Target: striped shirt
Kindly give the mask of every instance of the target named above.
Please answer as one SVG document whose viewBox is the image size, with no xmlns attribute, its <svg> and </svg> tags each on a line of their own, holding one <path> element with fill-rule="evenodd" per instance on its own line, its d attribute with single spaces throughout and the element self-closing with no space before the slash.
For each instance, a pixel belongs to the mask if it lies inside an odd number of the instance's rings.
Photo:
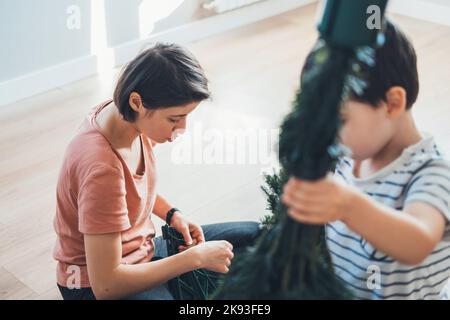
<svg viewBox="0 0 450 320">
<path fill-rule="evenodd" d="M 450 227 L 448 222 L 450 218 L 450 162 L 444 159 L 432 137 L 428 136 L 417 143 L 405 149 L 400 157 L 370 177 L 366 178 L 355 178 L 353 174 L 353 160 L 349 158 L 341 158 L 335 170 L 335 176 L 354 186 L 377 201 L 390 207 L 401 211 L 407 203 L 418 202 L 426 203 L 438 209 L 444 216 L 447 222 L 444 237 L 425 260 L 421 264 L 412 266 L 403 264 L 379 251 L 359 235 L 349 229 L 344 223 L 337 221 L 326 225 L 327 241 L 336 273 L 353 292 L 357 298 L 364 299 L 439 299 L 439 294 L 450 277 Z"/>
</svg>

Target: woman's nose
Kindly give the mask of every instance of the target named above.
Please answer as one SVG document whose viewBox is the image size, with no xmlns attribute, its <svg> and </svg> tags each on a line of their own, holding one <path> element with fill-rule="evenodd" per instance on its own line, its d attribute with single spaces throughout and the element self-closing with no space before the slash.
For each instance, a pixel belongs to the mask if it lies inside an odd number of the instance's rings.
<svg viewBox="0 0 450 320">
<path fill-rule="evenodd" d="M 178 121 L 180 122 L 176 125 L 175 129 L 178 130 L 176 129 L 181 130 L 185 130 L 186 128 L 187 123 L 186 118 L 184 118 L 182 119 L 180 120 L 182 121 Z"/>
</svg>

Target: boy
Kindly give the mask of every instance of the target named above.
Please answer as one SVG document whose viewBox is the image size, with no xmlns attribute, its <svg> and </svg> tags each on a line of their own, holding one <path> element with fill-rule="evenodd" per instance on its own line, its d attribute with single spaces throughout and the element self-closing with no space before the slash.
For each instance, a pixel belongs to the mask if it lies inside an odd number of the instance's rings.
<svg viewBox="0 0 450 320">
<path fill-rule="evenodd" d="M 352 152 L 352 158 L 341 157 L 334 174 L 314 183 L 291 178 L 284 188 L 283 200 L 289 208 L 288 214 L 297 221 L 315 224 L 326 224 L 327 242 L 333 261 L 336 273 L 359 299 L 436 299 L 450 275 L 450 250 L 448 222 L 450 218 L 450 163 L 444 159 L 431 136 L 423 135 L 417 128 L 410 110 L 417 98 L 419 87 L 415 51 L 408 39 L 392 23 L 387 23 L 385 45 L 376 51 L 376 66 L 369 70 L 369 85 L 362 94 L 353 93 L 351 98 L 342 107 L 343 124 L 339 138 Z"/>
</svg>

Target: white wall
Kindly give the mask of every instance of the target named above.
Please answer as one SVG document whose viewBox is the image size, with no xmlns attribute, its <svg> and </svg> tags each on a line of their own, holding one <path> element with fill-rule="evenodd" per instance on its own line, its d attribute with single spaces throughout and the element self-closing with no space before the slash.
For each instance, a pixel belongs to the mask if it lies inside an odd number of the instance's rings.
<svg viewBox="0 0 450 320">
<path fill-rule="evenodd" d="M 36 0 L 0 0 L 0 106 L 58 87 L 94 74 L 105 64 L 110 68 L 127 62 L 149 41 L 170 41 L 182 43 L 196 40 L 281 13 L 315 1 L 316 0 L 266 0 L 234 11 L 212 16 L 202 8 L 203 0 Z M 69 15 L 66 11 L 70 5 L 78 6 L 80 10 L 80 29 L 69 30 L 66 25 Z"/>
<path fill-rule="evenodd" d="M 99 17 L 91 15 L 91 0 L 1 0 L 0 5 L 0 39 L 1 43 L 0 58 L 0 82 L 12 79 L 33 72 L 86 56 L 91 55 L 91 23 L 98 23 Z M 141 32 L 148 36 L 152 30 L 141 30 L 140 20 L 146 20 L 146 16 L 151 16 L 161 4 L 166 7 L 170 8 L 169 3 L 182 3 L 168 12 L 169 16 L 159 19 L 153 28 L 153 33 L 159 32 L 193 21 L 196 13 L 201 4 L 202 0 L 156 0 L 95 0 L 95 2 L 103 4 L 105 29 L 106 42 L 108 47 L 114 47 L 141 38 Z M 70 14 L 66 12 L 69 7 L 74 5 L 80 8 L 80 29 L 69 29 L 66 24 Z"/>
<path fill-rule="evenodd" d="M 407 16 L 449 26 L 450 26 L 450 0 L 390 0 L 388 7 L 388 11 Z"/>
<path fill-rule="evenodd" d="M 16 0 L 0 0 L 0 106 L 55 88 L 97 73 L 101 64 L 106 63 L 106 67 L 118 66 L 128 61 L 140 50 L 146 41 L 167 41 L 182 42 L 192 41 L 266 18 L 318 0 L 265 0 L 251 6 L 214 16 L 202 9 L 203 0 Z M 388 9 L 393 12 L 439 23 L 450 25 L 450 0 L 390 0 Z M 68 17 L 67 8 L 73 4 L 80 8 L 80 28 L 69 30 L 66 25 Z"/>
<path fill-rule="evenodd" d="M 90 55 L 90 29 L 89 0 L 38 0 L 16 0 L 14 1 L 0 1 L 0 82 L 80 57 Z M 72 4 L 77 4 L 84 13 L 81 17 L 82 29 L 73 31 L 66 28 L 66 9 Z"/>
</svg>

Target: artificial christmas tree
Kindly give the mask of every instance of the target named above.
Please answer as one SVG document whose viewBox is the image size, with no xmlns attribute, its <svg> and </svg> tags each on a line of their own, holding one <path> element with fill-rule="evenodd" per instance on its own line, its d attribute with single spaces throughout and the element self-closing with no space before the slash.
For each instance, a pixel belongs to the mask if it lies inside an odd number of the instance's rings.
<svg viewBox="0 0 450 320">
<path fill-rule="evenodd" d="M 337 137 L 340 124 L 340 105 L 354 92 L 361 92 L 367 84 L 364 77 L 364 70 L 374 64 L 374 47 L 382 44 L 382 33 L 378 30 L 369 28 L 368 19 L 377 17 L 367 16 L 371 9 L 380 15 L 378 19 L 382 19 L 387 0 L 328 0 L 323 12 L 323 16 L 318 28 L 321 36 L 307 60 L 301 80 L 301 86 L 297 93 L 292 112 L 287 117 L 282 125 L 279 146 L 279 157 L 282 168 L 281 173 L 266 177 L 267 187 L 263 188 L 268 198 L 268 208 L 274 213 L 263 220 L 267 229 L 253 248 L 235 258 L 229 273 L 224 279 L 213 297 L 217 299 L 342 299 L 351 298 L 350 292 L 334 274 L 332 263 L 326 245 L 324 227 L 299 223 L 291 219 L 286 213 L 287 209 L 280 200 L 283 186 L 291 175 L 304 180 L 316 180 L 322 178 L 332 170 L 333 166 L 341 151 Z"/>
</svg>

